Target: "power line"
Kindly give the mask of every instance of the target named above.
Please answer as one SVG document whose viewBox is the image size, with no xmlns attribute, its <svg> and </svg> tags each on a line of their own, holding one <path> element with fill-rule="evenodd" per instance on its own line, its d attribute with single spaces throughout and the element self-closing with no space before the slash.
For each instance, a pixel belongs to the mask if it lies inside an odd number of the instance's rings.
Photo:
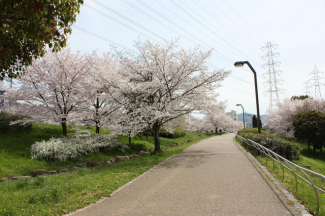
<svg viewBox="0 0 325 216">
<path fill-rule="evenodd" d="M 223 85 L 222 84 L 221 89 L 223 87 L 229 89 L 239 92 L 246 94 L 252 95 L 256 95 L 255 94 L 242 91 L 243 90 L 240 90 L 230 87 Z"/>
<path fill-rule="evenodd" d="M 131 23 L 142 29 L 163 40 L 165 40 L 164 38 L 148 29 L 141 25 L 137 23 L 123 15 L 112 9 L 105 5 L 101 3 L 96 0 L 92 0 L 93 2 L 107 10 L 115 14 Z"/>
<path fill-rule="evenodd" d="M 146 37 L 151 39 L 152 40 L 158 42 L 156 43 L 160 43 L 160 42 L 153 38 L 133 28 L 114 18 L 102 12 L 87 4 L 83 4 L 87 7 L 101 15 L 106 17 L 118 23 L 123 26 L 132 30 L 140 34 L 145 36 Z M 164 40 L 165 39 L 161 37 L 160 39 Z M 147 29 L 145 28 L 143 27 L 143 29 Z M 151 31 L 148 33 L 152 33 Z"/>
<path fill-rule="evenodd" d="M 228 6 L 231 10 L 235 12 L 236 15 L 237 13 L 237 16 L 243 20 L 246 24 L 248 26 L 255 32 L 255 35 L 257 35 L 264 41 L 266 40 L 254 29 L 251 25 L 247 23 L 243 17 L 238 14 L 240 13 L 238 13 L 224 0 L 223 0 Z"/>
<path fill-rule="evenodd" d="M 139 11 L 143 14 L 154 20 L 163 26 L 168 29 L 185 38 L 191 42 L 195 43 L 196 42 L 186 36 L 182 34 L 178 31 L 168 26 L 159 20 L 149 14 L 145 12 L 141 9 L 132 4 L 126 0 L 121 0 L 124 2 L 135 9 Z M 191 33 L 185 30 L 185 29 L 178 25 L 173 22 L 172 21 L 177 28 L 181 29 L 187 34 L 194 38 L 197 42 L 198 41 L 206 47 L 206 48 L 211 49 L 211 47 L 206 43 L 195 36 Z M 213 50 L 217 55 L 225 60 L 232 62 L 229 58 L 222 54 L 217 51 Z"/>
<path fill-rule="evenodd" d="M 156 10 L 140 0 L 136 0 L 140 3 L 156 14 L 163 18 L 165 20 L 166 20 L 170 23 L 176 26 L 176 27 L 180 29 L 186 33 L 192 35 L 191 33 L 190 33 L 179 25 L 177 24 L 167 17 L 163 15 Z M 190 23 L 187 24 L 189 24 L 194 28 L 203 34 L 208 37 L 212 40 L 215 40 L 212 38 L 208 35 L 203 32 L 202 32 L 197 28 Z M 217 43 L 221 45 L 224 45 L 219 43 L 220 42 L 214 41 Z M 180 18 L 183 20 L 184 20 L 184 19 L 178 16 Z M 127 0 L 123 0 L 121 1 L 125 1 Z"/>
<path fill-rule="evenodd" d="M 108 39 L 98 35 L 94 33 L 75 25 L 74 27 L 79 30 L 89 34 L 93 36 L 108 42 L 112 44 L 114 44 L 125 49 L 131 50 L 131 49 L 124 46 Z M 96 0 L 93 0 L 95 3 L 110 11 L 119 16 L 121 15 L 121 14 L 106 6 L 97 2 Z M 99 11 L 88 5 L 87 6 L 87 7 L 93 9 L 98 13 L 109 18 L 111 18 L 111 17 L 104 13 Z M 144 35 L 149 36 L 140 32 L 125 24 L 119 21 L 118 22 L 118 23 L 135 31 Z M 236 79 L 246 83 L 252 85 L 252 84 L 233 75 L 229 75 L 232 77 Z M 229 59 L 225 59 L 232 64 L 233 62 L 233 61 Z M 126 20 L 130 21 L 128 18 L 123 16 L 122 18 L 126 19 Z M 136 23 L 131 22 L 131 23 L 136 25 Z M 242 68 L 245 70 L 245 69 L 247 70 L 246 68 Z M 113 21 L 117 21 L 116 19 Z M 146 27 L 141 26 L 144 28 Z M 153 33 L 155 32 L 150 32 Z M 112 10 L 109 10 L 110 9 Z"/>
<path fill-rule="evenodd" d="M 122 15 L 114 10 L 103 4 L 98 2 L 97 0 L 91 0 L 95 3 L 104 8 L 128 21 L 135 25 L 156 36 L 158 35 L 137 23 Z M 213 51 L 214 53 L 221 58 L 232 64 L 234 61 L 230 59 L 224 55 L 214 50 Z M 201 43 L 205 47 L 209 49 L 211 49 L 211 47 L 204 42 L 199 39 L 189 32 L 188 32 L 185 30 L 187 34 L 191 36 Z M 173 29 L 171 29 L 173 31 L 187 39 L 191 42 L 195 43 L 194 41 L 185 36 L 181 34 L 177 31 Z M 156 19 L 150 15 L 147 14 L 150 18 Z M 164 24 L 161 25 L 163 25 L 167 28 L 170 29 L 170 28 Z M 160 36 L 158 36 L 161 39 L 165 39 Z M 247 70 L 246 68 L 243 70 Z M 160 21 L 157 22 L 161 23 Z M 144 11 L 142 10 L 141 10 L 142 12 Z M 129 4 L 130 6 L 130 3 Z"/>
<path fill-rule="evenodd" d="M 176 6 L 190 17 L 203 26 L 213 34 L 215 35 L 222 40 L 231 47 L 246 58 L 246 55 L 242 52 L 219 36 L 206 25 L 198 19 L 191 14 L 191 13 L 186 10 L 181 6 L 173 0 L 169 0 Z M 203 17 L 194 10 L 190 8 L 190 7 L 185 4 L 184 4 L 188 9 L 192 11 L 193 14 L 195 14 L 200 17 L 206 22 L 207 22 L 204 17 Z"/>
<path fill-rule="evenodd" d="M 72 27 L 88 34 L 102 40 L 115 45 L 123 48 L 124 49 L 135 52 L 137 50 L 127 47 L 126 47 L 120 44 L 108 39 L 97 34 L 80 27 L 74 24 Z M 251 85 L 254 85 L 251 83 L 246 81 L 231 74 L 230 76 L 236 79 Z M 206 63 L 217 69 L 218 69 L 217 67 L 209 63 Z M 251 93 L 246 93 L 248 94 L 250 94 Z M 229 88 L 231 87 L 226 87 Z M 239 91 L 241 90 L 236 90 Z M 233 90 L 235 90 L 234 88 Z M 243 92 L 245 93 L 247 92 Z"/>
<path fill-rule="evenodd" d="M 254 84 L 250 82 L 244 80 L 232 74 L 228 75 L 236 79 L 246 83 L 250 85 L 254 86 Z M 211 66 L 215 69 L 219 70 L 219 68 L 214 65 L 210 63 L 206 63 Z"/>
<path fill-rule="evenodd" d="M 127 50 L 133 51 L 135 50 L 127 47 L 125 47 L 125 46 L 113 41 L 99 35 L 90 31 L 89 31 L 74 24 L 72 27 L 79 30 L 84 32 L 95 37 L 105 41 L 109 43 L 113 44 Z"/>
<path fill-rule="evenodd" d="M 247 32 L 243 27 L 242 29 L 241 25 L 238 25 L 231 17 L 226 14 L 228 13 L 225 13 L 222 9 L 217 6 L 213 0 L 210 0 L 211 3 L 220 11 L 230 20 L 240 29 L 242 30 L 237 32 L 239 33 L 238 34 L 242 36 L 243 37 L 244 37 L 241 33 L 241 32 L 245 32 L 248 37 L 255 43 L 256 43 L 255 45 L 257 45 L 257 44 L 255 39 L 248 33 Z"/>
<path fill-rule="evenodd" d="M 216 15 L 212 13 L 211 13 L 206 9 L 202 6 L 200 4 L 204 5 L 207 9 L 207 7 L 202 1 L 200 2 L 199 3 L 194 0 L 191 0 L 207 14 L 218 23 L 223 27 L 230 33 L 238 40 L 241 42 L 239 44 L 237 41 L 233 41 L 238 45 L 245 49 L 246 51 L 248 47 L 248 50 L 255 55 L 260 55 L 255 51 L 254 53 L 253 51 L 249 45 L 240 38 L 234 33 L 225 25 L 221 22 L 219 21 L 220 19 L 218 16 L 219 20 L 214 17 Z M 246 49 L 243 45 L 243 44 L 247 46 Z M 237 34 L 241 35 L 241 34 L 237 32 Z M 216 27 L 215 25 L 212 26 Z M 211 24 L 210 24 L 211 26 L 213 25 Z M 230 24 L 229 26 L 231 26 Z"/>
</svg>

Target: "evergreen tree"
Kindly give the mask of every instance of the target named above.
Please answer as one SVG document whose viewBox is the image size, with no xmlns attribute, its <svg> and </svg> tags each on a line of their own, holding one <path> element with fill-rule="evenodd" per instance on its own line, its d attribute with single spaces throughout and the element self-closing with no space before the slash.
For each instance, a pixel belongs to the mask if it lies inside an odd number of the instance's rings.
<svg viewBox="0 0 325 216">
<path fill-rule="evenodd" d="M 253 128 L 257 128 L 257 119 L 256 115 L 253 115 L 252 121 L 253 127 Z"/>
</svg>

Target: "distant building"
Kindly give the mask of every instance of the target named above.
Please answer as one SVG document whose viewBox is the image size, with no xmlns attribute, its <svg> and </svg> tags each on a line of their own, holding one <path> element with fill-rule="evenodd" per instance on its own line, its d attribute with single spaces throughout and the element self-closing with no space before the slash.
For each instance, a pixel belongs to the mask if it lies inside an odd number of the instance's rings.
<svg viewBox="0 0 325 216">
<path fill-rule="evenodd" d="M 238 119 L 236 111 L 232 110 L 230 112 L 226 112 L 226 115 L 230 117 L 234 120 L 237 121 Z"/>
</svg>

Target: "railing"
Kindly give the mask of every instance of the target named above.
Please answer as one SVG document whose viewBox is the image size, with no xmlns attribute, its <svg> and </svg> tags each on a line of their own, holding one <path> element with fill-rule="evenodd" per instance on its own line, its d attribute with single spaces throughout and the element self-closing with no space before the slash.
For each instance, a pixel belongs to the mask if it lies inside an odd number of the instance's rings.
<svg viewBox="0 0 325 216">
<path fill-rule="evenodd" d="M 282 171 L 282 180 L 284 180 L 284 167 L 288 170 L 293 173 L 294 177 L 295 177 L 296 191 L 297 193 L 298 187 L 298 177 L 313 187 L 315 193 L 317 208 L 317 215 L 319 212 L 319 200 L 318 191 L 325 193 L 325 190 L 315 185 L 314 183 L 308 174 L 319 177 L 320 178 L 324 181 L 325 181 L 325 176 L 321 174 L 300 166 L 290 161 L 276 153 L 258 143 L 255 142 L 249 139 L 247 139 L 237 134 L 237 138 L 241 139 L 242 140 L 247 144 L 253 147 L 266 156 L 266 164 L 267 162 L 267 157 L 270 157 L 273 161 L 273 170 L 274 168 L 274 161 L 278 162 L 280 164 Z M 296 172 L 293 168 L 293 167 L 297 168 L 303 175 L 303 176 Z"/>
</svg>

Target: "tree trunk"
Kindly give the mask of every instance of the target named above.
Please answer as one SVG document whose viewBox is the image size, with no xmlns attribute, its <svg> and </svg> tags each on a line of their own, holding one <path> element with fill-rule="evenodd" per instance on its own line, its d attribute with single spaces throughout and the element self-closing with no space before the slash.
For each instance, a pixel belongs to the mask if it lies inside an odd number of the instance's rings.
<svg viewBox="0 0 325 216">
<path fill-rule="evenodd" d="M 96 122 L 96 134 L 100 134 L 100 127 L 98 126 L 99 124 L 100 123 Z"/>
<path fill-rule="evenodd" d="M 96 134 L 99 134 L 100 132 L 100 128 L 99 123 L 100 125 L 99 118 L 99 100 L 97 97 L 96 102 Z"/>
<path fill-rule="evenodd" d="M 218 127 L 215 128 L 215 133 L 218 134 Z"/>
<path fill-rule="evenodd" d="M 158 122 L 156 122 L 155 124 L 154 122 L 153 128 L 154 134 L 155 150 L 154 150 L 155 152 L 160 151 L 160 142 L 159 135 L 161 124 L 160 126 Z"/>
<path fill-rule="evenodd" d="M 131 150 L 132 144 L 132 138 L 129 134 L 128 138 L 129 142 L 129 147 Z"/>
<path fill-rule="evenodd" d="M 67 134 L 67 131 L 66 118 L 62 118 L 61 120 L 61 124 L 63 133 L 63 137 L 64 135 L 66 138 Z"/>
</svg>

